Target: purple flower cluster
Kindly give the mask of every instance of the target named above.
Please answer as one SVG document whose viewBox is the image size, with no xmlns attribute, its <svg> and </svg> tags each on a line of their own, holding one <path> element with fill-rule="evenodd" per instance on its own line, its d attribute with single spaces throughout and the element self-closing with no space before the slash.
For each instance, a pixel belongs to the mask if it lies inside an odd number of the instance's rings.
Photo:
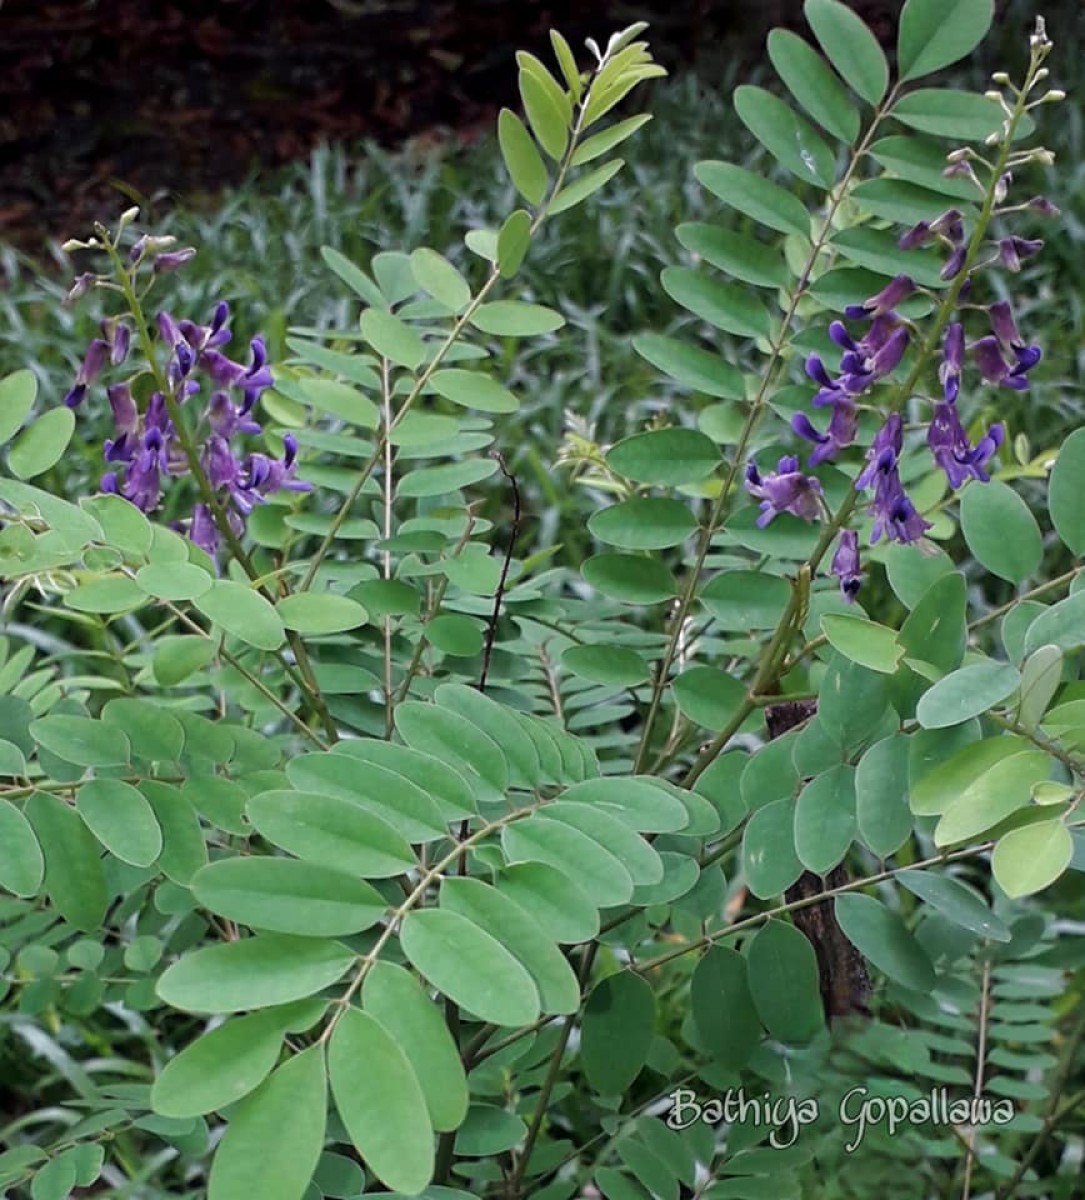
<svg viewBox="0 0 1085 1200">
<path fill-rule="evenodd" d="M 121 495 L 146 513 L 155 510 L 161 502 L 164 479 L 189 474 L 189 460 L 171 415 L 171 406 L 181 407 L 208 384 L 210 394 L 198 424 L 199 464 L 233 533 L 240 535 L 254 506 L 279 490 L 308 490 L 311 485 L 295 480 L 297 441 L 290 433 L 284 437 L 284 458 L 276 460 L 259 452 L 240 457 L 230 443 L 238 435 L 262 432 L 252 413 L 262 392 L 274 383 L 262 338 L 252 339 L 248 365 L 231 360 L 221 350 L 231 339 L 228 304 L 219 302 L 208 325 L 174 318 L 164 311 L 157 317 L 157 331 L 168 352 L 164 373 L 167 391 L 153 390 L 142 413 L 132 388 L 135 379 L 114 383 L 106 389 L 114 420 L 115 436 L 104 443 L 104 458 L 115 467 L 102 477 L 101 491 Z M 109 361 L 118 366 L 126 359 L 131 341 L 128 326 L 116 319 L 102 322 L 102 336 L 92 342 L 65 402 L 72 408 L 80 404 Z M 188 526 L 188 536 L 211 555 L 217 552 L 220 532 L 209 504 L 197 503 Z M 158 269 L 172 269 L 177 264 L 167 263 Z"/>
<path fill-rule="evenodd" d="M 856 439 L 861 399 L 900 364 L 911 339 L 910 325 L 895 309 L 918 289 L 910 276 L 901 273 L 875 295 L 844 310 L 847 320 L 869 322 L 864 334 L 856 337 L 842 321 L 832 321 L 828 333 L 841 352 L 838 372 L 832 373 L 818 354 L 807 357 L 805 372 L 819 386 L 811 401 L 813 408 L 831 410 L 827 426 L 821 431 L 804 412 L 793 416 L 792 429 L 813 446 L 809 459 L 810 468 L 832 460 Z M 1040 360 L 1042 351 L 1021 337 L 1008 302 L 1000 301 L 985 308 L 991 332 L 968 345 L 963 324 L 955 321 L 945 329 L 938 375 L 943 397 L 934 402 L 926 440 L 935 463 L 944 471 L 950 488 L 957 489 L 970 479 L 989 481 L 988 465 L 1006 438 L 1003 424 L 995 423 L 973 446 L 964 430 L 957 406 L 967 356 L 983 381 L 1020 391 L 1029 387 L 1028 374 Z M 872 543 L 883 537 L 906 544 L 918 540 L 929 527 L 905 493 L 899 474 L 904 428 L 900 415 L 891 412 L 877 435 L 855 484 L 856 490 L 871 490 Z M 781 511 L 813 520 L 819 507 L 820 485 L 813 477 L 803 475 L 795 458 L 781 459 L 778 471 L 762 478 L 753 464 L 747 472 L 746 489 L 762 502 L 758 525 L 765 526 Z M 949 251 L 940 275 L 944 281 L 957 281 L 957 296 L 963 301 L 970 295 L 974 268 L 961 280 L 969 260 L 962 212 L 951 208 L 933 220 L 920 222 L 900 238 L 900 249 L 909 250 L 937 241 Z M 831 567 L 847 600 L 854 600 L 860 581 L 857 537 L 852 530 L 843 532 Z M 1041 240 L 1009 237 L 999 240 L 989 261 L 1015 271 L 1044 245 Z M 1022 207 L 1047 213 L 1053 209 L 1038 197 Z"/>
</svg>

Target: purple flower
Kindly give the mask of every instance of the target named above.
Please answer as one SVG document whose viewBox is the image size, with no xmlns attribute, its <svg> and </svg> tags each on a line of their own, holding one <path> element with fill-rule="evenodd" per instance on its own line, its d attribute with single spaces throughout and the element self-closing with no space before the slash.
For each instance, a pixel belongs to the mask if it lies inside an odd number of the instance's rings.
<svg viewBox="0 0 1085 1200">
<path fill-rule="evenodd" d="M 893 413 L 886 419 L 885 423 L 876 435 L 873 443 L 867 454 L 867 466 L 856 480 L 855 485 L 856 490 L 864 490 L 872 485 L 880 473 L 885 473 L 896 468 L 903 442 L 903 423 L 899 414 Z"/>
<path fill-rule="evenodd" d="M 945 400 L 951 403 L 956 401 L 959 393 L 961 372 L 963 367 L 965 343 L 963 325 L 956 322 L 949 325 L 945 332 L 943 343 L 943 360 L 939 370 L 939 378 L 942 385 Z"/>
<path fill-rule="evenodd" d="M 189 528 L 189 534 L 190 540 L 214 558 L 217 552 L 219 543 L 219 535 L 209 508 L 203 504 L 194 505 L 193 515 Z"/>
<path fill-rule="evenodd" d="M 890 485 L 876 495 L 869 511 L 875 520 L 870 543 L 875 543 L 884 531 L 889 540 L 907 544 L 918 540 L 932 526 L 920 516 L 903 490 L 898 476 L 894 474 Z"/>
<path fill-rule="evenodd" d="M 869 511 L 874 520 L 871 543 L 876 542 L 885 532 L 890 539 L 905 543 L 917 540 L 931 525 L 922 519 L 905 493 L 899 477 L 898 464 L 903 442 L 903 423 L 899 414 L 890 414 L 867 455 L 868 464 L 855 483 L 856 490 L 863 490 L 873 485 L 874 495 Z"/>
<path fill-rule="evenodd" d="M 939 277 L 946 282 L 953 279 L 959 275 L 964 266 L 968 250 L 963 245 L 955 248 L 949 258 L 939 272 Z"/>
<path fill-rule="evenodd" d="M 845 315 L 850 318 L 858 319 L 885 315 L 889 313 L 903 300 L 912 294 L 916 289 L 915 283 L 909 276 L 902 274 L 897 276 L 880 292 L 859 305 L 845 307 Z"/>
<path fill-rule="evenodd" d="M 816 429 L 804 413 L 797 413 L 792 418 L 791 424 L 794 431 L 803 438 L 814 443 L 815 447 L 810 456 L 809 465 L 816 466 L 835 457 L 838 451 L 854 443 L 857 424 L 857 409 L 850 399 L 843 395 L 833 406 L 832 413 L 827 431 L 823 434 Z"/>
<path fill-rule="evenodd" d="M 858 533 L 853 530 L 845 530 L 841 532 L 837 549 L 831 563 L 830 573 L 839 579 L 842 596 L 848 603 L 853 603 L 861 585 L 861 572 L 858 539 Z"/>
<path fill-rule="evenodd" d="M 745 486 L 749 493 L 760 500 L 761 515 L 757 518 L 757 525 L 763 529 L 780 513 L 787 512 L 806 520 L 813 520 L 819 515 L 819 499 L 823 488 L 818 480 L 799 471 L 797 456 L 785 456 L 779 459 L 777 471 L 761 476 L 755 463 L 751 462 L 747 468 Z"/>
<path fill-rule="evenodd" d="M 999 258 L 1003 266 L 1015 273 L 1020 270 L 1022 260 L 1026 259 L 1038 253 L 1045 243 L 1040 239 L 1025 239 L 1018 237 L 1008 237 L 998 242 Z"/>
<path fill-rule="evenodd" d="M 152 269 L 154 273 L 159 274 L 179 269 L 193 259 L 197 253 L 195 248 L 188 247 L 175 251 L 169 251 L 155 256 L 152 263 Z"/>
<path fill-rule="evenodd" d="M 986 483 L 990 476 L 984 468 L 997 451 L 1004 438 L 1004 429 L 1001 423 L 995 424 L 973 449 L 958 417 L 956 405 L 948 402 L 940 402 L 936 406 L 928 431 L 928 445 L 937 464 L 945 471 L 950 487 L 957 489 L 970 477 Z"/>
<path fill-rule="evenodd" d="M 71 408 L 78 407 L 84 398 L 87 390 L 99 377 L 109 357 L 110 351 L 109 343 L 102 339 L 95 338 L 90 344 L 77 374 L 74 386 L 65 397 L 64 403 Z"/>
<path fill-rule="evenodd" d="M 1056 217 L 1060 215 L 1060 210 L 1047 198 L 1041 195 L 1037 195 L 1029 200 L 1026 207 L 1030 210 L 1046 217 Z"/>
</svg>

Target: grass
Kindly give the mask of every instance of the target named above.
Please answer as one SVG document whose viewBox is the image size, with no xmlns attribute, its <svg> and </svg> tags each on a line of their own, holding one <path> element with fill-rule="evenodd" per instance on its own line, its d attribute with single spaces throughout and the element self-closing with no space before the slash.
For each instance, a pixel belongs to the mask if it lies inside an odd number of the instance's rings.
<svg viewBox="0 0 1085 1200">
<path fill-rule="evenodd" d="M 656 118 L 624 146 L 627 168 L 600 193 L 573 213 L 549 222 L 508 294 L 557 306 L 568 319 L 563 331 L 526 343 L 495 345 L 497 373 L 523 398 L 522 413 L 499 430 L 498 441 L 528 484 L 537 550 L 559 536 L 583 542 L 582 505 L 552 476 L 570 411 L 605 444 L 618 439 L 658 414 L 680 421 L 708 403 L 671 384 L 633 352 L 631 338 L 645 329 L 696 336 L 693 326 L 657 283 L 661 267 L 689 260 L 673 234 L 680 221 L 736 219 L 693 179 L 692 166 L 704 158 L 730 159 L 763 171 L 766 157 L 731 111 L 732 80 L 723 76 L 711 90 L 691 75 L 667 82 L 634 99 Z M 151 227 L 200 248 L 194 263 L 163 281 L 156 305 L 203 320 L 220 297 L 231 301 L 238 344 L 259 330 L 268 337 L 274 360 L 285 355 L 284 337 L 290 324 L 346 330 L 356 318 L 357 301 L 323 265 L 319 248 L 331 245 L 364 266 L 380 250 L 434 246 L 480 279 L 481 267 L 461 243 L 467 229 L 497 225 L 517 204 L 492 137 L 468 148 L 391 154 L 374 146 L 320 146 L 307 160 L 226 193 L 212 211 L 145 212 Z M 1085 364 L 1085 316 L 1078 284 L 1085 266 L 1085 165 L 1082 108 L 1072 102 L 1040 113 L 1045 137 L 1058 156 L 1058 168 L 1030 168 L 1030 178 L 1064 206 L 1064 217 L 1043 229 L 1049 245 L 1012 283 L 1022 329 L 1045 346 L 1046 358 L 1028 395 L 989 394 L 983 415 L 1026 435 L 1034 452 L 1054 445 L 1083 418 L 1082 369 Z M 8 334 L 0 346 L 0 374 L 27 365 L 40 376 L 44 405 L 58 403 L 94 330 L 95 296 L 70 311 L 59 303 L 76 269 L 59 250 L 40 262 L 0 249 L 0 319 Z M 79 490 L 101 470 L 95 447 L 105 432 L 105 414 L 100 411 L 82 441 L 83 462 L 65 459 L 64 491 Z M 732 342 L 721 350 L 741 360 L 745 348 Z M 701 343 L 720 350 L 720 336 Z M 85 232 L 64 229 L 57 239 Z"/>
</svg>

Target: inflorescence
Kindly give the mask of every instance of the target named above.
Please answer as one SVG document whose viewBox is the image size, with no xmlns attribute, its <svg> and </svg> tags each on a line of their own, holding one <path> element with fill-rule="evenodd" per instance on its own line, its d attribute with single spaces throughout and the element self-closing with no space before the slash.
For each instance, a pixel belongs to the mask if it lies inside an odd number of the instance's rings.
<svg viewBox="0 0 1085 1200">
<path fill-rule="evenodd" d="M 920 222 L 898 239 L 902 251 L 937 243 L 947 252 L 940 278 L 954 286 L 958 311 L 981 314 L 986 326 L 982 335 L 969 343 L 961 318 L 946 325 L 941 340 L 938 375 L 942 397 L 934 399 L 926 433 L 927 447 L 953 490 L 970 480 L 989 481 L 989 466 L 1006 438 L 1003 423 L 995 423 L 972 445 L 959 417 L 958 401 L 968 358 L 982 382 L 1021 391 L 1029 388 L 1028 374 L 1042 358 L 1041 348 L 1026 341 L 1017 328 L 1010 303 L 1003 300 L 983 306 L 971 302 L 975 281 L 984 268 L 995 265 L 1015 272 L 1044 246 L 1041 240 L 1007 235 L 971 261 L 963 211 L 952 207 L 933 220 Z M 908 274 L 898 274 L 881 292 L 844 310 L 847 321 L 867 323 L 859 336 L 840 320 L 832 321 L 827 334 L 842 351 L 835 375 L 817 353 L 806 358 L 805 372 L 819 386 L 810 403 L 816 409 L 830 409 L 824 432 L 804 413 L 796 413 L 791 422 L 794 432 L 813 445 L 808 467 L 832 461 L 856 440 L 860 412 L 875 387 L 895 370 L 916 338 L 916 325 L 897 311 L 902 302 L 923 291 Z M 859 491 L 873 490 L 868 512 L 873 521 L 871 544 L 882 538 L 903 543 L 916 542 L 931 526 L 916 510 L 898 475 L 906 428 L 899 412 L 886 412 L 853 487 Z M 746 488 L 760 503 L 759 526 L 765 526 L 783 511 L 812 521 L 824 507 L 821 482 L 801 471 L 796 456 L 781 457 L 776 471 L 762 475 L 754 462 L 747 467 Z M 1006 205 L 1013 168 L 1032 161 L 1050 162 L 1053 156 L 1044 148 L 1009 154 L 1006 168 L 993 183 L 994 217 L 1025 211 L 1055 217 L 1059 211 L 1042 195 L 1016 205 Z M 843 530 L 830 568 L 846 600 L 853 601 L 860 585 L 858 539 L 855 531 Z M 981 193 L 987 193 L 972 164 L 981 164 L 992 180 L 997 169 L 974 150 L 962 149 L 949 154 L 946 175 L 969 178 Z M 1035 68 L 1050 47 L 1040 26 L 1033 42 L 1033 65 L 1026 91 L 1047 75 Z M 987 94 L 1000 102 L 1008 120 L 1001 136 L 1007 136 L 1010 108 L 999 91 Z M 1049 92 L 1026 107 L 1062 98 L 1062 92 Z M 1001 72 L 993 79 L 1019 95 Z"/>
<path fill-rule="evenodd" d="M 216 519 L 227 521 L 234 536 L 240 536 L 252 508 L 279 490 L 309 490 L 312 485 L 295 479 L 297 440 L 286 433 L 281 460 L 256 451 L 242 455 L 235 447 L 237 437 L 262 432 L 253 414 L 261 393 L 274 383 L 263 338 L 252 338 L 247 365 L 230 359 L 221 349 L 231 341 L 228 303 L 219 301 L 207 326 L 160 312 L 155 323 L 158 343 L 149 345 L 148 354 L 166 354 L 162 368 L 148 362 L 129 377 L 105 388 L 114 419 L 115 435 L 104 442 L 104 458 L 111 468 L 101 478 L 100 491 L 120 495 L 148 514 L 162 504 L 164 479 L 191 474 L 191 459 L 176 421 L 198 394 L 208 397 L 194 434 L 197 461 L 211 493 L 194 504 L 192 516 L 183 527 L 192 541 L 214 557 L 223 531 Z M 101 336 L 92 341 L 64 403 L 77 408 L 108 367 L 120 367 L 129 359 L 133 328 L 121 318 L 110 317 L 100 323 Z M 195 251 L 166 249 L 172 239 L 143 237 L 130 249 L 127 268 L 133 275 L 147 262 L 155 275 L 185 265 Z M 68 297 L 74 299 L 103 279 L 83 274 Z M 138 397 L 148 374 L 154 382 L 142 408 Z M 102 247 L 98 240 L 72 244 L 80 248 Z"/>
</svg>

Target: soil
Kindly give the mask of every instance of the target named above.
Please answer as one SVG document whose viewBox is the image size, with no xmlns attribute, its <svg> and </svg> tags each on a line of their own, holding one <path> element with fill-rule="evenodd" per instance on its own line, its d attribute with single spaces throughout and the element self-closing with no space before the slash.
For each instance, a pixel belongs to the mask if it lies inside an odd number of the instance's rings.
<svg viewBox="0 0 1085 1200">
<path fill-rule="evenodd" d="M 387 145 L 436 128 L 466 141 L 491 127 L 498 106 L 516 95 L 514 51 L 522 47 L 546 53 L 548 28 L 557 27 L 579 48 L 587 35 L 599 38 L 646 14 L 642 5 L 539 0 L 456 2 L 452 0 L 189 0 L 185 4 L 164 0 L 0 0 L 0 239 L 34 254 L 47 240 L 86 235 L 93 220 L 112 221 L 122 207 L 141 202 L 198 204 L 257 167 L 269 167 L 305 155 L 319 141 L 373 139 Z M 693 50 L 713 4 L 683 0 L 670 18 L 653 17 L 653 48 L 674 62 Z"/>
</svg>

